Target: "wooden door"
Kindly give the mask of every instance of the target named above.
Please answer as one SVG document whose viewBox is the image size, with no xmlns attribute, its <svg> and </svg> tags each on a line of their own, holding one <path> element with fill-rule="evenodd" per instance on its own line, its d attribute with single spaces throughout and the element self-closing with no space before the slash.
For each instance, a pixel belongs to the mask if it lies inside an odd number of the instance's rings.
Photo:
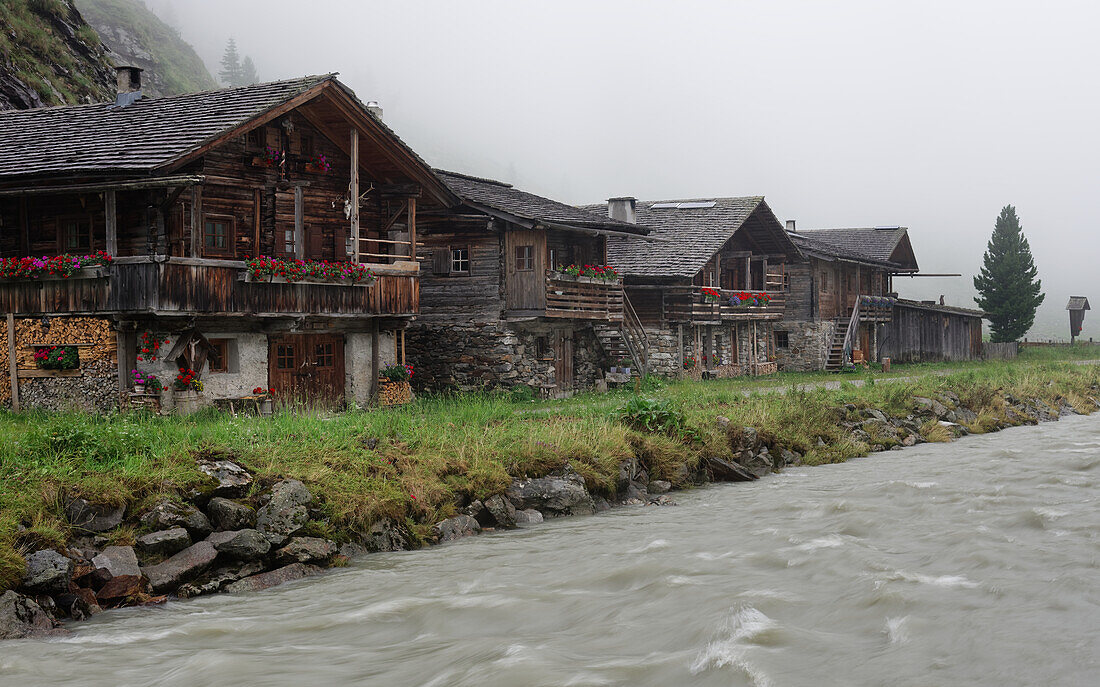
<svg viewBox="0 0 1100 687">
<path fill-rule="evenodd" d="M 543 232 L 524 230 L 512 230 L 505 233 L 504 247 L 506 310 L 543 311 L 546 307 L 546 238 Z"/>
<path fill-rule="evenodd" d="M 574 386 L 574 348 L 573 335 L 571 331 L 559 331 L 554 333 L 555 383 L 560 391 L 572 390 Z"/>
<path fill-rule="evenodd" d="M 870 335 L 870 327 L 875 326 L 872 324 L 869 325 L 861 326 L 859 331 L 860 349 L 863 353 L 863 358 L 865 361 L 869 361 L 871 356 Z"/>
<path fill-rule="evenodd" d="M 330 334 L 291 334 L 269 337 L 269 386 L 274 390 L 277 399 L 338 406 L 344 402 L 345 388 L 344 342 L 343 336 Z"/>
</svg>

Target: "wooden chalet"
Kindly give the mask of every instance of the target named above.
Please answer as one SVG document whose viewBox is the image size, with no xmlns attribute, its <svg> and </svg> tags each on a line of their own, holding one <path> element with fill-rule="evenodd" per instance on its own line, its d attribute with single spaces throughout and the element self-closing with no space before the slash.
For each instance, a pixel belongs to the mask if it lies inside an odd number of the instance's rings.
<svg viewBox="0 0 1100 687">
<path fill-rule="evenodd" d="M 415 254 L 417 212 L 458 202 L 433 171 L 333 74 L 156 99 L 141 98 L 139 69 L 120 68 L 117 102 L 0 113 L 0 254 L 3 258 L 81 256 L 103 253 L 106 257 L 79 260 L 81 267 L 65 277 L 41 272 L 17 274 L 10 259 L 0 280 L 0 306 L 7 315 L 9 397 L 13 404 L 112 407 L 129 397 L 135 369 L 170 383 L 178 367 L 193 368 L 212 399 L 248 396 L 255 388 L 274 389 L 276 397 L 342 403 L 348 398 L 367 403 L 376 391 L 379 365 L 401 361 L 401 332 L 419 311 L 419 269 Z M 47 346 L 77 346 L 81 357 L 78 369 L 55 371 L 36 369 L 33 355 Z M 357 281 L 358 266 L 368 267 L 373 276 Z M 246 262 L 261 256 L 273 269 Z"/>
<path fill-rule="evenodd" d="M 422 259 L 421 314 L 408 332 L 408 353 L 417 369 L 416 383 L 423 388 L 475 388 L 528 386 L 543 395 L 560 395 L 595 383 L 623 358 L 645 362 L 645 339 L 618 277 L 608 271 L 608 237 L 627 237 L 645 244 L 646 227 L 612 219 L 518 189 L 504 182 L 437 170 L 439 176 L 462 202 L 457 207 L 419 214 Z"/>
<path fill-rule="evenodd" d="M 772 327 L 783 317 L 787 295 L 787 271 L 790 265 L 803 259 L 762 196 L 648 201 L 625 198 L 611 198 L 606 206 L 585 206 L 592 210 L 601 209 L 610 217 L 651 227 L 652 244 L 618 237 L 609 240 L 608 258 L 623 273 L 624 291 L 642 323 L 651 351 L 649 371 L 667 375 L 683 374 L 725 376 L 774 372 Z"/>
<path fill-rule="evenodd" d="M 889 359 L 899 362 L 972 359 L 981 356 L 981 312 L 937 303 L 900 299 L 894 288 L 895 277 L 918 274 L 919 269 L 906 227 L 888 227 L 798 230 L 793 221 L 787 221 L 788 234 L 807 260 L 789 270 L 790 296 L 783 326 L 776 329 L 776 356 L 784 370 L 838 369 L 847 364 Z"/>
</svg>

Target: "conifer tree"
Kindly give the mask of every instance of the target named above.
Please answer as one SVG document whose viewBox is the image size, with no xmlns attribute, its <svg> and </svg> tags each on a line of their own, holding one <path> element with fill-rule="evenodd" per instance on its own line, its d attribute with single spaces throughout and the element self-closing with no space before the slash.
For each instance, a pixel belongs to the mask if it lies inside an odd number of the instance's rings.
<svg viewBox="0 0 1100 687">
<path fill-rule="evenodd" d="M 259 80 L 257 72 L 253 61 L 250 56 L 246 56 L 241 65 L 241 81 L 240 85 L 249 85 L 257 83 Z"/>
<path fill-rule="evenodd" d="M 242 67 L 239 54 L 236 46 L 235 39 L 231 37 L 229 39 L 221 60 L 222 70 L 218 73 L 224 85 L 232 87 L 242 85 Z"/>
<path fill-rule="evenodd" d="M 983 267 L 972 282 L 980 295 L 974 299 L 981 308 L 988 313 L 991 324 L 991 341 L 996 342 L 1014 342 L 1027 333 L 1033 324 L 1037 308 L 1044 300 L 1045 296 L 1042 292 L 1028 241 L 1024 235 L 1014 207 L 1009 205 L 1002 209 L 984 255 Z"/>
</svg>

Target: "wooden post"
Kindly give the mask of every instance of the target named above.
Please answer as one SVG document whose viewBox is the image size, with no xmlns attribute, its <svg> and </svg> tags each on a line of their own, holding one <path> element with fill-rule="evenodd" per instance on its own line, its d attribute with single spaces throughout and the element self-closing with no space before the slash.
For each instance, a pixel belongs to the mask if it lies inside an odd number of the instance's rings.
<svg viewBox="0 0 1100 687">
<path fill-rule="evenodd" d="M 677 376 L 682 379 L 684 375 L 683 365 L 684 359 L 683 328 L 682 323 L 678 325 L 678 351 L 679 355 L 677 372 Z"/>
<path fill-rule="evenodd" d="M 370 394 L 370 402 L 372 405 L 376 403 L 378 398 L 379 388 L 378 380 L 380 371 L 379 350 L 380 339 L 377 319 L 372 319 L 371 326 L 371 371 Z"/>
<path fill-rule="evenodd" d="M 251 251 L 251 256 L 256 257 L 263 254 L 260 244 L 261 240 L 262 208 L 262 190 L 258 188 L 254 189 L 253 202 L 253 243 Z"/>
<path fill-rule="evenodd" d="M 113 257 L 118 256 L 117 247 L 117 211 L 116 204 L 117 200 L 116 191 L 112 190 L 106 190 L 104 196 L 105 208 L 106 250 L 107 254 Z"/>
<path fill-rule="evenodd" d="M 199 184 L 192 187 L 191 196 L 191 220 L 190 257 L 200 257 L 201 253 L 202 237 L 203 230 L 202 223 L 202 188 Z"/>
<path fill-rule="evenodd" d="M 745 265 L 744 284 L 743 288 L 746 290 L 751 290 L 751 257 L 745 257 Z"/>
<path fill-rule="evenodd" d="M 350 230 L 352 249 L 352 260 L 355 264 L 360 262 L 360 222 L 359 199 L 359 143 L 358 130 L 353 126 L 351 130 L 350 153 L 350 187 L 349 192 L 351 205 L 350 210 Z"/>
<path fill-rule="evenodd" d="M 766 255 L 762 260 L 762 287 L 761 291 L 766 293 L 768 290 L 768 261 Z"/>
<path fill-rule="evenodd" d="M 30 255 L 30 222 L 27 198 L 22 195 L 19 200 L 19 224 L 21 233 L 20 238 L 20 248 L 23 255 Z"/>
<path fill-rule="evenodd" d="M 296 259 L 304 259 L 305 254 L 304 219 L 304 208 L 303 187 L 297 184 L 294 189 L 294 247 Z"/>
<path fill-rule="evenodd" d="M 128 381 L 128 360 L 127 333 L 121 329 L 116 330 L 116 345 L 119 401 L 121 402 L 129 386 Z"/>
<path fill-rule="evenodd" d="M 409 250 L 409 259 L 416 262 L 416 243 L 417 239 L 416 222 L 416 199 L 413 197 L 409 197 L 407 208 L 408 234 L 410 243 Z"/>
<path fill-rule="evenodd" d="M 7 315 L 7 338 L 11 391 L 12 409 L 15 413 L 20 411 L 20 404 L 18 382 L 18 376 L 15 341 L 15 329 L 14 314 L 9 312 Z"/>
<path fill-rule="evenodd" d="M 405 346 L 406 330 L 400 330 L 400 348 L 401 364 L 406 366 L 406 350 Z"/>
</svg>

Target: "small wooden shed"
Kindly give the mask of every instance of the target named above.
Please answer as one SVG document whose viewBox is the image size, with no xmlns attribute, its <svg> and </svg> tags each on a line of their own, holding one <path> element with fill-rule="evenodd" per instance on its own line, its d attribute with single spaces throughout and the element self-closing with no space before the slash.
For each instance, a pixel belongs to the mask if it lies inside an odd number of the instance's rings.
<svg viewBox="0 0 1100 687">
<path fill-rule="evenodd" d="M 1070 330 L 1071 344 L 1077 336 L 1079 336 L 1082 329 L 1084 315 L 1085 311 L 1091 310 L 1087 297 L 1081 296 L 1071 296 L 1066 308 L 1069 312 L 1070 316 Z"/>
</svg>

